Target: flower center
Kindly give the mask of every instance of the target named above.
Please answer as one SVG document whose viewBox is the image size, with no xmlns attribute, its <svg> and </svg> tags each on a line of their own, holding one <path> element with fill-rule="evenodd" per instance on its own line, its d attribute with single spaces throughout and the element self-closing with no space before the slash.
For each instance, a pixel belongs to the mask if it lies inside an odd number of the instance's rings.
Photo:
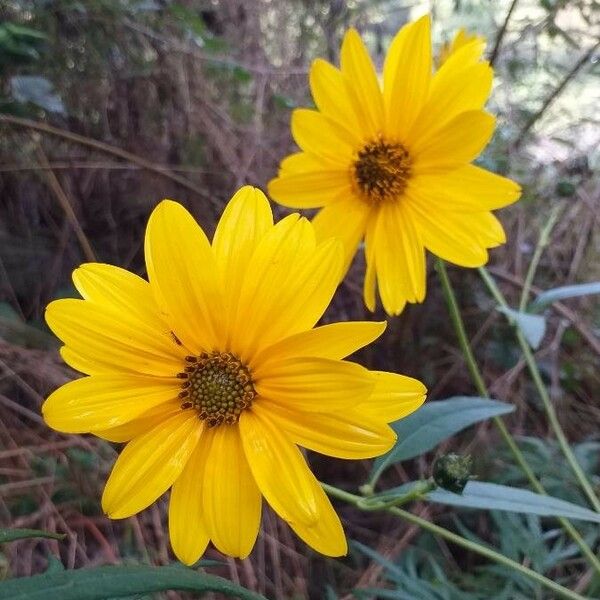
<svg viewBox="0 0 600 600">
<path fill-rule="evenodd" d="M 230 353 L 215 352 L 203 353 L 198 356 L 189 356 L 185 358 L 187 365 L 182 373 L 177 374 L 179 378 L 184 379 L 179 397 L 183 400 L 182 409 L 195 408 L 200 419 L 205 420 L 208 427 L 214 427 L 223 423 L 234 424 L 238 422 L 241 412 L 251 406 L 256 394 L 249 371 L 237 357 Z"/>
<path fill-rule="evenodd" d="M 411 173 L 411 161 L 408 151 L 402 144 L 388 142 L 382 139 L 378 139 L 365 145 L 358 153 L 357 157 L 353 164 L 352 175 L 358 194 L 368 201 L 377 202 L 396 198 L 404 191 Z"/>
</svg>

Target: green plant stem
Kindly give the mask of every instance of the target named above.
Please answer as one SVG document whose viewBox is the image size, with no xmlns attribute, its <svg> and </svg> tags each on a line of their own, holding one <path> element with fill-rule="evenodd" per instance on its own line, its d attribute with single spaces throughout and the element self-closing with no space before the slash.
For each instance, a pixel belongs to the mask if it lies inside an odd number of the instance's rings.
<svg viewBox="0 0 600 600">
<path fill-rule="evenodd" d="M 482 397 L 490 398 L 489 392 L 480 372 L 469 342 L 455 294 L 448 276 L 444 261 L 436 258 L 436 268 L 439 274 L 443 291 L 454 327 L 472 379 L 478 392 Z M 492 418 L 503 439 L 520 467 L 536 492 L 547 496 L 546 490 L 537 478 L 520 449 L 517 445 L 501 417 L 497 416 Z M 594 553 L 574 526 L 566 518 L 560 517 L 558 519 L 562 527 L 578 545 L 582 553 L 594 568 L 600 575 L 600 560 Z M 506 304 L 503 300 L 506 309 Z"/>
<path fill-rule="evenodd" d="M 416 500 L 420 500 L 430 492 L 434 491 L 438 487 L 433 479 L 419 481 L 414 488 L 402 496 L 398 496 L 390 500 L 386 500 L 380 496 L 368 496 L 360 498 L 360 509 L 367 511 L 379 511 L 385 508 L 396 506 L 400 506 Z M 364 490 L 372 494 L 372 489 L 368 487 Z"/>
<path fill-rule="evenodd" d="M 380 510 L 393 514 L 434 534 L 455 544 L 514 570 L 548 588 L 562 598 L 567 598 L 571 600 L 586 600 L 583 596 L 566 588 L 561 585 L 490 548 L 467 539 L 429 521 L 397 507 L 385 507 Z M 327 484 L 321 483 L 324 490 L 331 496 L 351 504 L 360 509 L 363 498 Z"/>
<path fill-rule="evenodd" d="M 550 424 L 554 432 L 560 447 L 579 483 L 591 504 L 597 512 L 600 512 L 600 503 L 589 480 L 577 460 L 570 446 L 559 421 L 555 410 L 530 347 L 520 328 L 509 319 L 515 328 L 516 336 L 533 380 L 541 399 Z M 504 297 L 492 277 L 484 267 L 480 267 L 479 271 L 484 282 L 499 305 L 506 309 L 508 305 Z"/>
<path fill-rule="evenodd" d="M 528 269 L 522 290 L 519 305 L 519 312 L 525 312 L 533 280 L 540 260 L 544 250 L 547 246 L 550 240 L 550 234 L 561 212 L 561 206 L 555 206 L 551 211 L 547 222 L 541 232 L 531 261 Z"/>
</svg>

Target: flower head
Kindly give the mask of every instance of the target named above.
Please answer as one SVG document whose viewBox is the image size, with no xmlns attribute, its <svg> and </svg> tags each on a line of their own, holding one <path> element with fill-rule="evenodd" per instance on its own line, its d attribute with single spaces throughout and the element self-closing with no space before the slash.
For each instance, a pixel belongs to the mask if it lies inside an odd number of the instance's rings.
<svg viewBox="0 0 600 600">
<path fill-rule="evenodd" d="M 521 193 L 518 184 L 469 163 L 479 155 L 493 134 L 494 118 L 483 109 L 492 84 L 492 68 L 481 58 L 484 43 L 479 38 L 466 41 L 452 52 L 437 72 L 433 75 L 429 17 L 424 17 L 400 30 L 393 40 L 384 62 L 382 86 L 359 34 L 351 29 L 343 38 L 340 69 L 323 60 L 315 60 L 310 70 L 310 86 L 317 110 L 297 109 L 292 116 L 292 135 L 302 151 L 282 160 L 278 177 L 269 182 L 269 194 L 281 204 L 296 208 L 322 208 L 313 220 L 318 240 L 336 236 L 344 243 L 346 269 L 363 238 L 365 242 L 366 266 L 364 297 L 368 309 L 374 310 L 376 283 L 384 308 L 390 314 L 399 314 L 407 302 L 420 302 L 424 299 L 426 274 L 425 249 L 451 262 L 468 267 L 480 266 L 488 260 L 487 249 L 505 242 L 503 227 L 490 211 L 514 202 Z"/>
<path fill-rule="evenodd" d="M 73 280 L 83 298 L 52 301 L 46 312 L 47 323 L 65 345 L 60 349 L 66 363 L 88 375 L 59 387 L 43 404 L 43 417 L 52 428 L 69 433 L 91 433 L 111 441 L 128 442 L 114 465 L 103 494 L 102 507 L 111 518 L 125 518 L 143 510 L 172 486 L 169 508 L 170 537 L 175 554 L 188 565 L 196 561 L 211 540 L 221 552 L 243 558 L 251 551 L 260 527 L 262 496 L 305 542 L 326 555 L 343 555 L 347 547 L 340 521 L 298 446 L 336 457 L 363 458 L 384 454 L 396 440 L 389 423 L 414 411 L 423 402 L 425 389 L 420 382 L 400 375 L 370 371 L 344 358 L 382 334 L 385 323 L 349 322 L 314 327 L 328 305 L 340 279 L 343 259 L 338 240 L 317 242 L 312 224 L 295 213 L 274 224 L 268 201 L 260 191 L 246 186 L 235 195 L 223 213 L 211 244 L 191 215 L 179 204 L 166 200 L 157 205 L 148 222 L 145 245 L 148 281 L 122 269 L 104 264 L 86 264 L 75 270 Z"/>
</svg>

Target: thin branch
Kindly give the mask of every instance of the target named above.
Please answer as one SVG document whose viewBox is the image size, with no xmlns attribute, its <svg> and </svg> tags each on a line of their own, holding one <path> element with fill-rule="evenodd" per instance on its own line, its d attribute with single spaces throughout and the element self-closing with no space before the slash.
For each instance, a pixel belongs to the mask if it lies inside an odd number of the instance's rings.
<svg viewBox="0 0 600 600">
<path fill-rule="evenodd" d="M 600 46 L 600 38 L 593 47 L 589 48 L 581 57 L 569 72 L 565 76 L 561 82 L 557 87 L 547 98 L 540 109 L 530 117 L 521 131 L 518 135 L 515 141 L 515 147 L 519 147 L 534 124 L 538 121 L 548 108 L 558 97 L 563 91 L 567 85 L 577 74 L 581 69 L 591 58 Z"/>
<path fill-rule="evenodd" d="M 490 65 L 493 66 L 497 58 L 499 50 L 507 28 L 508 23 L 517 4 L 518 0 L 513 0 L 510 6 L 503 23 L 498 32 L 495 42 L 494 47 L 491 53 L 489 61 Z"/>
<path fill-rule="evenodd" d="M 197 186 L 187 179 L 178 175 L 163 167 L 136 155 L 109 144 L 37 121 L 0 113 L 0 122 L 41 132 L 63 138 L 72 142 L 89 147 L 109 155 L 118 157 L 124 160 L 137 165 L 142 168 L 160 175 L 175 182 L 181 186 L 190 190 L 204 198 L 211 199 L 210 195 L 203 189 Z"/>
</svg>

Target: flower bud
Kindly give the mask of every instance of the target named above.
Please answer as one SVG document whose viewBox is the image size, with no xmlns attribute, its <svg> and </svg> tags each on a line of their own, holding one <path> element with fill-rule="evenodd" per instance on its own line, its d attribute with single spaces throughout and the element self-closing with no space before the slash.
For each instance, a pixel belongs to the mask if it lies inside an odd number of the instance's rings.
<svg viewBox="0 0 600 600">
<path fill-rule="evenodd" d="M 471 479 L 472 459 L 470 455 L 462 456 L 452 453 L 440 457 L 436 460 L 433 466 L 433 478 L 436 484 L 442 488 L 458 494 L 462 493 L 467 483 Z"/>
</svg>

